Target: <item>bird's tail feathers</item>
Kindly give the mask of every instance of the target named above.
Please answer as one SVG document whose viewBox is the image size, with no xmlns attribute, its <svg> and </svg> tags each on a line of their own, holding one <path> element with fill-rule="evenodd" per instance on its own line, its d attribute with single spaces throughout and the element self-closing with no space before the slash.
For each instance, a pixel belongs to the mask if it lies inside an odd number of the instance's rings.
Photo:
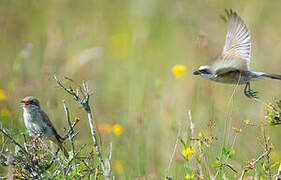
<svg viewBox="0 0 281 180">
<path fill-rule="evenodd" d="M 59 147 L 62 151 L 63 152 L 65 157 L 68 158 L 69 156 L 69 155 L 67 151 L 63 145 L 61 144 L 63 143 L 59 143 L 58 145 Z"/>
<path fill-rule="evenodd" d="M 51 141 L 52 141 L 56 144 L 57 144 L 60 150 L 62 150 L 62 152 L 63 152 L 65 157 L 68 158 L 69 156 L 68 152 L 64 146 L 63 147 L 63 143 L 64 139 L 59 135 L 57 134 L 54 136 L 50 137 Z"/>
<path fill-rule="evenodd" d="M 281 80 L 281 75 L 268 73 L 266 73 L 262 74 L 263 77 L 267 77 L 273 79 Z"/>
</svg>

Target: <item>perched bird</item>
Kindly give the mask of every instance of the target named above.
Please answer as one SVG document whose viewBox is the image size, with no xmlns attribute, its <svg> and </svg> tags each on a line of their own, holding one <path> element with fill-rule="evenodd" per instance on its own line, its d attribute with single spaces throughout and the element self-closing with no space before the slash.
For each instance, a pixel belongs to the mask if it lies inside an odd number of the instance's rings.
<svg viewBox="0 0 281 180">
<path fill-rule="evenodd" d="M 35 137 L 39 135 L 39 137 L 45 137 L 50 140 L 52 141 L 59 146 L 59 148 L 63 151 L 64 155 L 68 158 L 69 156 L 67 151 L 62 144 L 63 143 L 63 139 L 57 132 L 49 118 L 45 112 L 41 109 L 39 101 L 35 98 L 31 96 L 29 96 L 20 101 L 23 103 L 23 110 L 24 123 L 31 137 Z"/>
<path fill-rule="evenodd" d="M 237 14 L 231 10 L 226 10 L 227 18 L 223 18 L 227 21 L 227 30 L 225 44 L 222 51 L 221 55 L 217 56 L 214 61 L 210 65 L 206 65 L 199 67 L 200 68 L 192 73 L 195 75 L 200 75 L 205 78 L 211 80 L 224 83 L 237 84 L 246 84 L 244 89 L 244 93 L 247 97 L 252 98 L 257 98 L 257 91 L 253 91 L 250 87 L 250 81 L 257 80 L 261 80 L 274 79 L 281 80 L 281 75 L 268 73 L 260 72 L 249 71 L 249 67 L 251 55 L 251 38 L 250 33 L 247 26 L 243 21 Z"/>
</svg>

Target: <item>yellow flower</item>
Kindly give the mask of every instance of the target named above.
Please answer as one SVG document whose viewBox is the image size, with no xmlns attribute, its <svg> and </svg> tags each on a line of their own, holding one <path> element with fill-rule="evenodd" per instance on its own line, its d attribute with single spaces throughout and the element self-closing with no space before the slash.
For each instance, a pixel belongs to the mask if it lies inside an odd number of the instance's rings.
<svg viewBox="0 0 281 180">
<path fill-rule="evenodd" d="M 99 171 L 98 168 L 96 168 L 94 178 L 97 179 L 99 175 Z"/>
<path fill-rule="evenodd" d="M 8 108 L 5 107 L 1 109 L 1 116 L 9 116 L 10 114 L 10 112 Z"/>
<path fill-rule="evenodd" d="M 173 72 L 175 77 L 178 78 L 180 78 L 186 71 L 186 67 L 183 65 L 178 64 L 174 66 L 173 65 L 172 72 Z"/>
<path fill-rule="evenodd" d="M 80 118 L 79 117 L 75 117 L 72 123 L 74 124 L 72 125 L 76 125 L 80 120 Z"/>
<path fill-rule="evenodd" d="M 273 149 L 271 150 L 275 149 L 275 145 L 272 143 L 270 143 L 269 146 L 269 148 Z"/>
<path fill-rule="evenodd" d="M 269 107 L 265 110 L 267 111 L 267 115 L 270 116 L 272 115 L 273 111 L 272 107 Z M 271 106 L 271 104 L 268 105 Z"/>
<path fill-rule="evenodd" d="M 191 178 L 189 174 L 186 174 L 185 177 L 186 180 L 189 180 Z"/>
<path fill-rule="evenodd" d="M 184 156 L 186 158 L 187 157 L 189 161 L 193 159 L 191 158 L 194 157 L 196 153 L 193 147 L 192 148 L 188 147 L 187 148 L 182 150 L 182 156 Z"/>
<path fill-rule="evenodd" d="M 121 126 L 117 124 L 115 124 L 114 126 L 113 124 L 112 130 L 114 134 L 118 135 L 122 134 L 123 130 L 122 126 Z"/>
<path fill-rule="evenodd" d="M 252 120 L 249 119 L 245 120 L 246 125 L 249 125 L 251 121 Z"/>
<path fill-rule="evenodd" d="M 6 97 L 4 90 L 0 89 L 0 101 L 4 100 Z"/>
<path fill-rule="evenodd" d="M 100 124 L 98 127 L 99 132 L 104 133 L 111 133 L 112 129 L 112 126 L 109 124 Z"/>
<path fill-rule="evenodd" d="M 72 122 L 73 125 L 75 126 L 80 120 L 80 118 L 79 117 L 75 117 L 73 121 Z"/>
<path fill-rule="evenodd" d="M 113 161 L 113 166 L 116 171 L 120 174 L 123 173 L 123 165 L 121 160 L 117 160 Z"/>
<path fill-rule="evenodd" d="M 25 173 L 19 172 L 17 174 L 19 179 L 26 179 L 26 175 L 27 176 Z"/>
</svg>

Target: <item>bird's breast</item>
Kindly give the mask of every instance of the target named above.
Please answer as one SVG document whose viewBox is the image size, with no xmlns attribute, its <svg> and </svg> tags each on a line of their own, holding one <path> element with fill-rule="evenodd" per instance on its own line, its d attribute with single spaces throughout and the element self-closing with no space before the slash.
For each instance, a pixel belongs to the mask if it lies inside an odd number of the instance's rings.
<svg viewBox="0 0 281 180">
<path fill-rule="evenodd" d="M 40 133 L 43 132 L 45 128 L 44 127 L 44 123 L 42 122 L 42 118 L 41 114 L 37 111 L 36 110 L 32 111 L 27 110 L 25 109 L 23 114 L 24 118 L 24 123 L 29 132 L 30 135 L 33 136 L 34 136 L 36 131 L 36 133 Z"/>
<path fill-rule="evenodd" d="M 212 80 L 218 82 L 230 84 L 244 84 L 249 80 L 246 78 L 242 75 L 242 77 L 239 73 L 233 72 L 229 72 L 231 73 L 219 74 L 221 75 L 207 74 L 202 74 L 202 77 L 206 79 Z"/>
</svg>

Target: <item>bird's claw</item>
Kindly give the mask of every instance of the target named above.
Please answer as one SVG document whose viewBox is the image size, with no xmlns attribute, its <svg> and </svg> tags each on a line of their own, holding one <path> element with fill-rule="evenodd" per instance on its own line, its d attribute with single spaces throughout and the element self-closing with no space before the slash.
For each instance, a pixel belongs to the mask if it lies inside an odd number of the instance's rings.
<svg viewBox="0 0 281 180">
<path fill-rule="evenodd" d="M 249 98 L 253 98 L 258 99 L 257 92 L 258 94 L 258 91 L 248 90 L 243 93 Z"/>
</svg>

